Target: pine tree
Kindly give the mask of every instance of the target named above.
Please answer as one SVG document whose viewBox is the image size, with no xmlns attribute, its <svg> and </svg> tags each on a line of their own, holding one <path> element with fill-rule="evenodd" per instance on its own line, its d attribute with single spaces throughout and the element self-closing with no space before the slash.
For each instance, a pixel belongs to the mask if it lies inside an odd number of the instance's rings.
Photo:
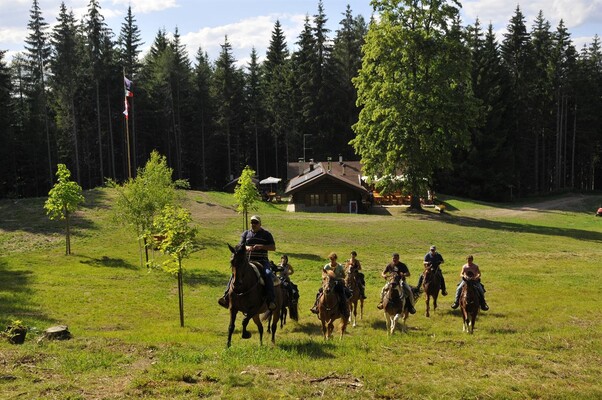
<svg viewBox="0 0 602 400">
<path fill-rule="evenodd" d="M 15 116 L 11 94 L 13 90 L 10 71 L 4 60 L 6 51 L 0 51 L 0 109 L 3 110 L 0 114 L 0 143 L 4 143 L 0 148 L 0 159 L 4 160 L 2 169 L 0 169 L 0 198 L 14 196 L 17 182 L 16 170 L 17 164 L 15 157 L 15 138 L 14 131 L 11 125 L 14 123 Z"/>
<path fill-rule="evenodd" d="M 48 164 L 48 180 L 46 184 L 48 188 L 52 185 L 54 179 L 53 175 L 53 162 L 50 127 L 47 105 L 46 82 L 46 69 L 51 54 L 51 50 L 46 31 L 48 26 L 43 17 L 37 0 L 33 0 L 28 27 L 29 33 L 25 41 L 25 45 L 27 61 L 28 92 L 30 113 L 27 131 L 29 132 L 29 142 L 32 147 L 31 151 L 36 152 L 38 147 L 46 147 L 46 156 Z"/>
</svg>

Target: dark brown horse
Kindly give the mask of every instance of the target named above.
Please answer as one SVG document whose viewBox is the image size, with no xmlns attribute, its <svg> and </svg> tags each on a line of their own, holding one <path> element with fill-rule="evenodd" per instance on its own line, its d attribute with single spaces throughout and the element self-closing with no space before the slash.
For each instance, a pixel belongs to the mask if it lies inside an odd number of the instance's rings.
<svg viewBox="0 0 602 400">
<path fill-rule="evenodd" d="M 343 285 L 339 279 L 337 279 L 332 271 L 328 271 L 328 273 L 323 276 L 322 293 L 318 302 L 318 317 L 321 321 L 324 339 L 328 339 L 332 338 L 334 327 L 334 321 L 341 318 L 341 331 L 340 340 L 343 336 L 348 322 L 346 316 L 343 315 L 341 311 L 341 306 L 347 307 L 347 304 L 341 305 L 341 292 L 344 290 Z"/>
<path fill-rule="evenodd" d="M 242 312 L 245 316 L 242 323 L 242 338 L 247 339 L 251 337 L 251 333 L 247 329 L 247 325 L 252 318 L 258 328 L 261 345 L 263 338 L 263 326 L 260 319 L 260 314 L 268 311 L 264 289 L 260 283 L 260 279 L 258 271 L 252 267 L 249 261 L 245 246 L 238 245 L 234 248 L 228 244 L 229 249 L 232 252 L 231 263 L 233 278 L 228 292 L 229 300 L 230 322 L 228 330 L 228 335 L 227 346 L 230 347 L 232 335 L 234 331 L 236 318 L 238 312 Z M 275 339 L 275 328 L 272 333 L 272 343 Z"/>
<path fill-rule="evenodd" d="M 469 279 L 464 279 L 465 283 L 462 289 L 459 302 L 463 318 L 463 332 L 473 333 L 475 323 L 480 307 L 480 297 L 476 287 L 474 286 L 478 283 L 470 279 L 472 276 L 472 272 L 467 272 Z"/>
<path fill-rule="evenodd" d="M 275 345 L 275 337 L 278 323 L 281 319 L 281 313 L 284 306 L 284 301 L 285 291 L 282 287 L 282 283 L 281 283 L 278 278 L 278 282 L 274 282 L 274 294 L 275 296 L 274 301 L 277 307 L 273 310 L 268 310 L 264 312 L 261 316 L 261 321 L 268 321 L 267 326 L 267 332 L 272 334 L 271 342 Z"/>
<path fill-rule="evenodd" d="M 406 330 L 405 322 L 409 313 L 405 306 L 405 296 L 402 295 L 403 288 L 401 287 L 402 283 L 402 277 L 398 274 L 392 274 L 389 278 L 389 287 L 383 298 L 383 307 L 387 330 L 387 335 L 392 335 L 395 329 L 397 321 L 401 315 L 402 319 L 402 325 L 401 329 L 404 333 Z"/>
<path fill-rule="evenodd" d="M 286 321 L 288 316 L 295 321 L 298 321 L 298 291 L 295 297 L 295 295 L 291 290 L 283 285 L 293 286 L 294 290 L 296 291 L 298 290 L 292 282 L 288 281 L 284 281 L 281 283 L 282 289 L 282 298 L 283 296 L 282 306 L 280 310 L 280 329 L 286 324 Z"/>
<path fill-rule="evenodd" d="M 357 269 L 349 269 L 345 279 L 345 283 L 347 287 L 351 290 L 352 296 L 348 300 L 348 305 L 350 313 L 349 322 L 353 322 L 352 326 L 356 327 L 358 304 L 358 300 L 360 304 L 360 319 L 363 319 L 363 306 L 364 300 L 361 295 L 360 292 L 359 274 Z M 346 265 L 346 270 L 348 267 Z"/>
<path fill-rule="evenodd" d="M 426 268 L 424 272 L 424 277 L 423 281 L 426 300 L 426 311 L 425 313 L 426 317 L 430 317 L 430 299 L 433 298 L 433 310 L 437 310 L 437 300 L 441 286 L 441 280 L 437 268 L 431 267 Z"/>
</svg>

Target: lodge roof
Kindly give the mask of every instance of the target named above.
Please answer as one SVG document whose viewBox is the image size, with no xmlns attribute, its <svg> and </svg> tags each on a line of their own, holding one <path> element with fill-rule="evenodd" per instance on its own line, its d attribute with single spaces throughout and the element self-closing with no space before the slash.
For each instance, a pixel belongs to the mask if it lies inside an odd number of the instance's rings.
<svg viewBox="0 0 602 400">
<path fill-rule="evenodd" d="M 361 163 L 358 161 L 325 161 L 316 163 L 312 162 L 308 163 L 302 162 L 288 163 L 287 173 L 288 181 L 285 194 L 291 194 L 304 187 L 310 186 L 315 183 L 324 179 L 333 179 L 344 185 L 348 186 L 358 191 L 367 192 L 367 190 L 362 184 L 361 175 Z"/>
</svg>

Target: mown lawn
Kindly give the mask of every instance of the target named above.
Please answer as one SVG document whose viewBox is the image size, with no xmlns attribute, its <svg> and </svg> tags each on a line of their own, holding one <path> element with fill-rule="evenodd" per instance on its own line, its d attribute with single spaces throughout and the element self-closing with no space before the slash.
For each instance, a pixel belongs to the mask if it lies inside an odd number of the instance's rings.
<svg viewBox="0 0 602 400">
<path fill-rule="evenodd" d="M 569 195 L 519 204 L 492 205 L 445 197 L 447 213 L 439 215 L 430 208 L 419 214 L 395 207 L 380 215 L 286 213 L 284 204 L 262 204 L 257 212 L 276 239 L 278 250 L 270 256 L 275 262 L 285 252 L 296 271 L 292 278 L 301 291 L 299 322 L 290 321 L 277 335 L 275 346 L 266 334 L 261 348 L 254 323 L 249 324 L 253 336 L 249 341 L 240 339 L 240 315 L 231 349 L 226 349 L 228 313 L 216 304 L 229 276 L 229 251 L 226 245 L 239 242 L 243 221 L 234 210 L 232 194 L 188 191 L 185 202 L 198 226 L 202 249 L 185 261 L 185 328 L 179 326 L 176 278 L 142 266 L 135 235 L 110 217 L 114 192 L 108 188 L 86 192 L 86 205 L 76 216 L 71 256 L 65 256 L 62 226 L 45 218 L 42 199 L 0 200 L 0 327 L 18 318 L 31 328 L 25 343 L 19 347 L 0 340 L 0 398 L 112 399 L 133 398 L 355 398 L 428 399 L 451 398 L 543 399 L 602 398 L 602 333 L 598 300 L 602 298 L 602 219 L 593 215 L 602 202 L 602 195 Z M 424 256 L 430 245 L 435 243 L 445 259 L 443 269 L 451 296 L 439 297 L 439 307 L 431 318 L 424 317 L 424 297 L 417 304 L 418 313 L 408 319 L 409 333 L 387 337 L 383 313 L 375 308 L 383 281 L 379 273 L 395 251 L 414 273 L 409 282 L 416 285 Z M 309 311 L 320 282 L 320 271 L 328 253 L 335 250 L 343 261 L 352 249 L 357 251 L 367 278 L 367 296 L 363 319 L 341 340 L 323 341 L 318 320 Z M 461 266 L 469 253 L 481 267 L 491 310 L 479 316 L 474 335 L 463 334 L 460 312 L 449 309 Z M 56 324 L 67 324 L 74 337 L 70 341 L 38 342 L 41 331 Z"/>
</svg>

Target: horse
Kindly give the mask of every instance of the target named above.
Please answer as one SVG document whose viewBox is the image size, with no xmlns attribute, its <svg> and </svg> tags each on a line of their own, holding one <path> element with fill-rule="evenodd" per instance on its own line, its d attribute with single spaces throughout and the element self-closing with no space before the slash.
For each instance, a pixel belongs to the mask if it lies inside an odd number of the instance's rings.
<svg viewBox="0 0 602 400">
<path fill-rule="evenodd" d="M 227 347 L 231 347 L 231 340 L 235 327 L 235 323 L 238 311 L 244 314 L 242 325 L 242 338 L 247 339 L 251 338 L 251 334 L 247 329 L 248 322 L 252 319 L 258 328 L 260 344 L 263 345 L 263 325 L 260 319 L 260 314 L 268 311 L 266 297 L 263 293 L 264 289 L 260 283 L 260 278 L 259 271 L 254 268 L 249 261 L 245 246 L 240 244 L 233 248 L 229 243 L 228 246 L 232 254 L 230 262 L 233 276 L 232 282 L 228 291 L 229 301 L 230 321 L 228 331 Z M 272 343 L 274 343 L 276 330 L 272 330 Z"/>
<path fill-rule="evenodd" d="M 347 287 L 351 290 L 352 296 L 348 300 L 348 305 L 350 313 L 349 320 L 348 322 L 353 322 L 353 327 L 356 327 L 357 316 L 358 302 L 359 300 L 360 304 L 360 319 L 363 319 L 363 308 L 364 300 L 360 294 L 359 272 L 356 268 L 352 270 L 350 270 L 345 279 L 345 283 Z"/>
<path fill-rule="evenodd" d="M 387 330 L 387 335 L 392 335 L 395 329 L 397 320 L 402 316 L 402 325 L 401 329 L 404 333 L 407 329 L 405 323 L 409 313 L 406 309 L 406 302 L 405 297 L 401 293 L 403 289 L 401 286 L 402 284 L 402 277 L 398 274 L 391 274 L 389 281 L 389 287 L 383 299 L 383 307 Z"/>
<path fill-rule="evenodd" d="M 332 271 L 327 271 L 329 272 L 323 276 L 322 293 L 318 302 L 318 317 L 321 322 L 323 335 L 325 340 L 332 338 L 334 327 L 334 321 L 341 318 L 341 332 L 340 337 L 341 341 L 345 332 L 348 321 L 341 311 L 340 295 L 343 295 L 344 287 L 336 277 Z M 347 304 L 342 305 L 347 307 Z"/>
<path fill-rule="evenodd" d="M 291 281 L 286 281 L 281 278 L 282 294 L 283 299 L 282 301 L 282 305 L 280 309 L 280 328 L 282 329 L 286 322 L 288 314 L 293 321 L 298 321 L 298 292 L 292 292 L 285 286 L 289 285 L 292 286 L 295 291 L 299 290 L 295 286 Z"/>
<path fill-rule="evenodd" d="M 282 288 L 282 283 L 278 279 L 278 283 L 274 282 L 274 301 L 277 307 L 273 310 L 268 310 L 264 312 L 261 316 L 261 321 L 263 322 L 267 321 L 267 332 L 272 334 L 271 340 L 274 345 L 275 343 L 275 338 L 278 322 L 281 321 L 281 315 L 284 308 L 284 298 L 286 290 Z"/>
<path fill-rule="evenodd" d="M 437 300 L 441 286 L 441 280 L 436 268 L 429 266 L 424 272 L 424 278 L 423 282 L 425 295 L 426 299 L 426 311 L 425 316 L 430 318 L 430 299 L 433 298 L 433 310 L 437 310 Z"/>
<path fill-rule="evenodd" d="M 474 286 L 478 283 L 472 280 L 472 272 L 467 272 L 468 279 L 464 278 L 465 284 L 462 289 L 459 302 L 463 318 L 463 332 L 473 333 L 475 323 L 480 307 L 480 297 L 476 287 Z"/>
</svg>

